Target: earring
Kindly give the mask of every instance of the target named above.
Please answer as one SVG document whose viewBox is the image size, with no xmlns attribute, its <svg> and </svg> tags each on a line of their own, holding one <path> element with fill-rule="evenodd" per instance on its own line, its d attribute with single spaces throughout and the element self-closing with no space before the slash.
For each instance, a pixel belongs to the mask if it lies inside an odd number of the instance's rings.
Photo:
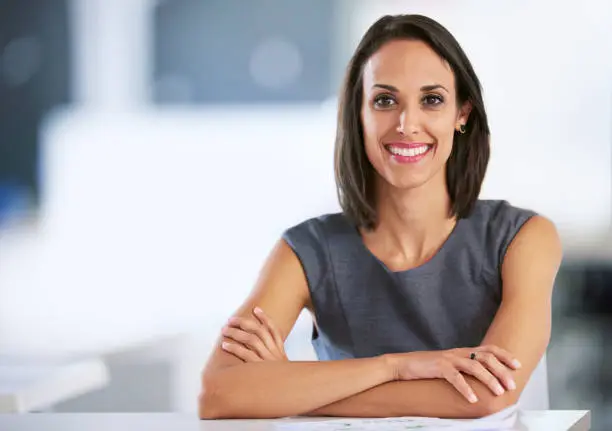
<svg viewBox="0 0 612 431">
<path fill-rule="evenodd" d="M 458 127 L 457 131 L 461 134 L 465 134 L 466 130 L 465 124 L 460 124 Z"/>
</svg>

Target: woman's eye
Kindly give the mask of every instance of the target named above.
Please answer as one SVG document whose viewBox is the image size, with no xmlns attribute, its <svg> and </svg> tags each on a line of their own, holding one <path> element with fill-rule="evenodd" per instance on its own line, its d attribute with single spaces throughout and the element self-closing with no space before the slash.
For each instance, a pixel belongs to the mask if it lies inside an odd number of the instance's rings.
<svg viewBox="0 0 612 431">
<path fill-rule="evenodd" d="M 377 96 L 374 100 L 374 106 L 378 108 L 386 108 L 394 106 L 396 102 L 393 98 L 387 95 L 380 95 L 382 96 Z"/>
<path fill-rule="evenodd" d="M 441 104 L 444 102 L 443 98 L 439 95 L 431 94 L 433 95 L 428 95 L 424 96 L 422 100 L 425 105 L 430 106 L 436 106 Z"/>
</svg>

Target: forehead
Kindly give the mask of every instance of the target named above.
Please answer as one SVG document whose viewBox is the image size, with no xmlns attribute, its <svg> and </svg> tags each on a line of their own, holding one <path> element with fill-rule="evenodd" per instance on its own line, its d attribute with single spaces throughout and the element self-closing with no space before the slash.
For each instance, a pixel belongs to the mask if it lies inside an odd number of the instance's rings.
<svg viewBox="0 0 612 431">
<path fill-rule="evenodd" d="M 419 87 L 432 84 L 441 84 L 450 90 L 454 85 L 454 75 L 448 63 L 443 59 L 424 42 L 416 40 L 394 40 L 385 44 L 369 58 L 364 65 L 363 74 L 364 87 L 369 88 L 376 83 L 382 83 L 396 86 L 400 90 L 407 87 Z"/>
</svg>

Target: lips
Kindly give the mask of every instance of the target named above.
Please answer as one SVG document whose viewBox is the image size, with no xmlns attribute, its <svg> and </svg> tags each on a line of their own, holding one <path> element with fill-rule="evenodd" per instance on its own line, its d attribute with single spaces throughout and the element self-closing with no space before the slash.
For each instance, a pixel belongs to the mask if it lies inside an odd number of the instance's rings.
<svg viewBox="0 0 612 431">
<path fill-rule="evenodd" d="M 419 161 L 425 157 L 430 152 L 434 145 L 427 143 L 416 143 L 394 142 L 385 145 L 385 148 L 394 160 L 401 163 L 414 163 Z"/>
</svg>

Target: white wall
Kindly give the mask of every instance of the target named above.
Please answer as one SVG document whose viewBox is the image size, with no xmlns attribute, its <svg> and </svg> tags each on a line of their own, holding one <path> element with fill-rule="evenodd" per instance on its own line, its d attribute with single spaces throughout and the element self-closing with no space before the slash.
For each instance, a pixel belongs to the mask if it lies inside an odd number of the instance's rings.
<svg viewBox="0 0 612 431">
<path fill-rule="evenodd" d="M 284 107 L 222 112 L 201 110 L 105 114 L 90 112 L 67 112 L 55 118 L 44 131 L 44 195 L 38 243 L 37 282 L 26 284 L 17 280 L 6 280 L 8 286 L 21 283 L 19 288 L 6 293 L 1 302 L 0 320 L 15 333 L 2 341 L 7 343 L 66 345 L 93 349 L 109 337 L 121 338 L 188 327 L 202 327 L 230 314 L 251 289 L 263 260 L 284 229 L 308 217 L 337 209 L 332 169 L 333 123 L 320 107 Z M 45 324 L 34 326 L 28 316 Z"/>
</svg>

